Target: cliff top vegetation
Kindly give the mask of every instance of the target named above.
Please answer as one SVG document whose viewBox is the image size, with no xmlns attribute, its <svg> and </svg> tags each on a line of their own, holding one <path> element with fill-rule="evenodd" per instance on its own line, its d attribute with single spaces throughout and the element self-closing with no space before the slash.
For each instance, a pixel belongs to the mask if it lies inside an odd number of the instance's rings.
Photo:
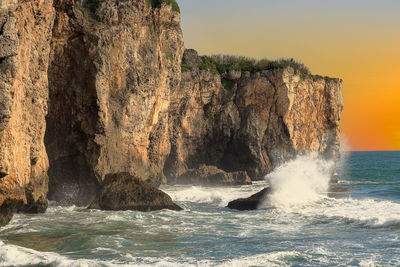
<svg viewBox="0 0 400 267">
<path fill-rule="evenodd" d="M 202 62 L 203 62 L 198 68 L 203 69 L 215 70 L 219 73 L 222 74 L 230 70 L 241 71 L 247 71 L 251 73 L 255 73 L 260 71 L 282 69 L 288 67 L 292 67 L 298 75 L 299 74 L 310 75 L 311 73 L 308 67 L 302 63 L 291 59 L 283 59 L 273 60 L 263 59 L 259 60 L 242 56 L 224 55 L 214 55 L 210 56 L 201 56 Z"/>
<path fill-rule="evenodd" d="M 146 0 L 149 6 L 150 6 L 153 8 L 158 8 L 162 6 L 162 4 L 171 5 L 173 10 L 177 12 L 180 12 L 180 9 L 178 3 L 175 1 L 177 0 Z M 87 9 L 88 7 L 90 11 L 94 13 L 101 5 L 105 0 L 87 0 L 86 3 Z"/>
<path fill-rule="evenodd" d="M 176 0 L 146 0 L 149 5 L 153 8 L 157 8 L 162 6 L 162 4 L 171 5 L 172 5 L 172 9 L 177 12 L 180 12 L 180 9 L 178 3 L 177 4 Z"/>
<path fill-rule="evenodd" d="M 252 58 L 242 56 L 228 55 L 214 55 L 210 56 L 200 56 L 201 62 L 202 62 L 199 66 L 199 70 L 208 70 L 215 74 L 222 74 L 227 72 L 231 70 L 254 73 L 267 70 L 277 70 L 286 68 L 290 67 L 294 70 L 295 74 L 299 75 L 303 78 L 309 77 L 313 79 L 318 79 L 322 78 L 329 79 L 329 77 L 325 77 L 318 75 L 313 75 L 308 67 L 302 63 L 293 59 L 284 59 L 284 58 L 276 60 L 262 59 L 259 60 Z M 183 63 L 182 68 L 183 72 L 192 70 L 192 66 Z"/>
</svg>

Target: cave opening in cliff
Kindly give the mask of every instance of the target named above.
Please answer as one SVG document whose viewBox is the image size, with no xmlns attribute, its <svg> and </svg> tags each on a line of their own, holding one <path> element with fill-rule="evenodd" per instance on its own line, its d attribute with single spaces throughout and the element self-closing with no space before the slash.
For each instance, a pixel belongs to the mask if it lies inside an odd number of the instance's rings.
<svg viewBox="0 0 400 267">
<path fill-rule="evenodd" d="M 52 48 L 54 53 L 50 59 L 50 63 L 48 71 L 49 85 L 48 113 L 46 117 L 45 145 L 49 161 L 49 184 L 48 199 L 66 205 L 73 205 L 86 206 L 92 201 L 97 191 L 99 184 L 90 163 L 95 160 L 98 150 L 93 141 L 97 125 L 98 107 L 97 108 L 93 64 L 88 58 L 89 52 L 82 38 L 78 36 L 70 39 L 65 43 L 52 42 Z"/>
</svg>

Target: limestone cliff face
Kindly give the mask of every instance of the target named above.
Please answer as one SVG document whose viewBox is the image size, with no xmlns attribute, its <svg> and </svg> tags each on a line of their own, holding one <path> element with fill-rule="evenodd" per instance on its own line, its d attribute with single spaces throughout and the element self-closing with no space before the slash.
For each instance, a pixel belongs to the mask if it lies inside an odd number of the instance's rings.
<svg viewBox="0 0 400 267">
<path fill-rule="evenodd" d="M 165 159 L 170 150 L 167 112 L 171 90 L 179 86 L 181 57 L 183 52 L 183 41 L 180 26 L 180 14 L 169 5 L 150 6 L 147 0 L 104 1 L 86 0 L 34 1 L 2 0 L 0 8 L 0 215 L 0 224 L 9 220 L 14 211 L 41 212 L 47 208 L 46 195 L 50 199 L 87 205 L 95 195 L 96 189 L 106 175 L 111 173 L 126 172 L 155 184 L 160 184 Z"/>
<path fill-rule="evenodd" d="M 253 73 L 232 71 L 221 75 L 198 68 L 202 60 L 195 54 L 183 60 L 195 68 L 181 74 L 183 43 L 179 13 L 176 6 L 163 3 L 167 1 L 129 0 L 57 0 L 1 0 L 0 5 L 0 225 L 6 223 L 14 212 L 44 212 L 47 206 L 46 198 L 81 205 L 89 204 L 106 175 L 126 173 L 157 186 L 165 177 L 172 183 L 186 172 L 204 165 L 213 165 L 224 171 L 208 166 L 203 167 L 233 178 L 228 172 L 236 172 L 247 178 L 259 179 L 280 162 L 300 153 L 316 151 L 332 156 L 338 147 L 340 113 L 343 106 L 340 80 L 297 75 L 291 67 Z"/>
<path fill-rule="evenodd" d="M 188 170 L 203 164 L 214 165 L 226 171 L 246 171 L 252 179 L 260 179 L 271 171 L 273 167 L 295 155 L 315 151 L 332 158 L 338 150 L 340 113 L 343 107 L 342 80 L 310 76 L 303 77 L 290 67 L 253 73 L 236 71 L 230 71 L 222 75 L 197 68 L 201 61 L 193 51 L 187 50 L 187 54 L 192 53 L 191 57 L 184 55 L 184 63 L 193 67 L 191 71 L 183 72 L 181 86 L 172 94 L 170 110 L 171 152 L 168 158 L 164 170 L 169 182 L 176 183 L 176 178 Z M 222 78 L 227 85 L 221 85 Z"/>
<path fill-rule="evenodd" d="M 56 16 L 52 40 L 52 51 L 50 56 L 49 81 L 50 100 L 47 121 L 46 145 L 51 164 L 49 169 L 50 183 L 49 199 L 62 200 L 69 199 L 79 199 L 84 204 L 91 200 L 96 190 L 96 185 L 104 179 L 105 175 L 112 173 L 126 172 L 156 185 L 160 184 L 165 159 L 170 150 L 168 126 L 168 110 L 170 91 L 179 86 L 180 76 L 180 64 L 183 51 L 183 40 L 180 25 L 180 14 L 167 5 L 155 9 L 150 6 L 146 0 L 136 1 L 106 1 L 95 9 L 82 3 L 65 0 L 55 2 Z"/>
<path fill-rule="evenodd" d="M 10 219 L 13 210 L 22 210 L 28 212 L 40 212 L 45 210 L 47 206 L 46 196 L 48 179 L 47 175 L 48 161 L 43 141 L 45 130 L 45 117 L 47 113 L 48 86 L 47 73 L 52 23 L 54 19 L 54 10 L 52 6 L 52 1 L 30 1 L 2 0 L 0 8 L 0 212 L 0 225 Z"/>
</svg>

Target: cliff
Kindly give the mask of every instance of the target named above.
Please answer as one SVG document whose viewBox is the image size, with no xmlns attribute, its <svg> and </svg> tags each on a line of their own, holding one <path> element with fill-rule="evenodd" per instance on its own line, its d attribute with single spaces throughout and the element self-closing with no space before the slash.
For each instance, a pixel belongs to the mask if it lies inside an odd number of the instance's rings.
<svg viewBox="0 0 400 267">
<path fill-rule="evenodd" d="M 47 206 L 46 194 L 49 199 L 87 205 L 94 197 L 98 186 L 108 173 L 128 172 L 155 185 L 160 184 L 165 159 L 170 150 L 168 126 L 168 107 L 170 91 L 179 86 L 181 60 L 183 52 L 183 40 L 180 25 L 180 15 L 175 6 L 158 1 L 100 1 L 92 0 L 31 1 L 2 0 L 0 12 L 0 85 L 1 89 L 0 102 L 0 223 L 5 223 L 15 211 L 43 212 Z"/>
<path fill-rule="evenodd" d="M 47 174 L 48 160 L 43 141 L 46 127 L 45 118 L 47 113 L 48 87 L 47 71 L 49 60 L 51 32 L 54 18 L 54 12 L 51 1 L 30 1 L 2 0 L 0 10 L 0 225 L 10 219 L 14 210 L 29 212 L 42 212 L 48 207 L 46 198 L 48 179 Z"/>
<path fill-rule="evenodd" d="M 339 128 L 340 114 L 343 108 L 342 83 L 341 79 L 334 79 L 312 75 L 305 67 L 292 61 L 282 62 L 271 62 L 262 70 L 245 71 L 228 69 L 217 69 L 216 63 L 207 57 L 199 57 L 195 50 L 186 50 L 183 58 L 181 86 L 171 96 L 170 115 L 171 152 L 167 160 L 164 172 L 170 183 L 179 182 L 176 178 L 184 174 L 187 170 L 203 164 L 214 165 L 228 172 L 239 171 L 246 171 L 253 180 L 261 179 L 276 166 L 296 155 L 314 151 L 329 157 L 334 157 L 339 148 Z M 235 58 L 240 64 L 247 63 L 252 59 Z"/>
<path fill-rule="evenodd" d="M 159 186 L 165 158 L 170 149 L 168 127 L 168 107 L 171 90 L 179 86 L 180 76 L 180 66 L 183 50 L 183 39 L 180 27 L 180 14 L 169 5 L 163 5 L 155 9 L 145 1 L 126 1 L 107 1 L 94 8 L 85 2 L 59 1 L 55 2 L 56 15 L 51 43 L 50 65 L 48 70 L 49 86 L 49 109 L 45 141 L 50 163 L 49 173 L 50 179 L 49 199 L 86 204 L 93 198 L 97 186 L 104 178 L 106 174 L 124 172 L 128 172 Z"/>
<path fill-rule="evenodd" d="M 252 179 L 259 179 L 280 162 L 300 153 L 315 151 L 332 156 L 338 147 L 340 113 L 343 106 L 340 80 L 298 74 L 295 68 L 288 66 L 253 72 L 228 70 L 219 73 L 214 67 L 204 67 L 205 61 L 190 49 L 184 54 L 179 8 L 174 1 L 124 0 L 117 1 L 81 0 L 37 1 L 33 0 L 2 0 L 0 9 L 0 225 L 6 223 L 14 212 L 45 212 L 47 205 L 47 199 L 86 206 L 93 199 L 106 176 L 121 173 L 128 173 L 155 186 L 163 182 L 178 183 L 181 176 L 200 167 L 207 173 L 211 170 L 230 181 L 239 174 L 248 181 L 247 173 Z"/>
</svg>

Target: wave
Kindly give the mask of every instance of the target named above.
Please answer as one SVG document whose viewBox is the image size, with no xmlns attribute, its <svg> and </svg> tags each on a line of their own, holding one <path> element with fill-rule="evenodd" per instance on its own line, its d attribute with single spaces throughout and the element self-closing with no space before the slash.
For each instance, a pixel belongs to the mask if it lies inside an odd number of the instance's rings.
<svg viewBox="0 0 400 267">
<path fill-rule="evenodd" d="M 344 199 L 335 199 L 327 198 L 316 205 L 309 207 L 303 207 L 303 209 L 298 211 L 302 214 L 316 216 L 337 217 L 351 220 L 362 224 L 363 225 L 371 227 L 389 227 L 400 226 L 400 204 L 395 202 L 372 199 L 354 199 L 350 198 Z"/>
<path fill-rule="evenodd" d="M 40 252 L 30 249 L 21 247 L 14 245 L 5 244 L 4 242 L 0 241 L 0 266 L 27 266 L 27 265 L 31 266 L 38 265 L 46 265 L 50 264 L 58 266 L 64 266 L 60 264 L 63 262 L 67 262 L 66 258 L 56 253 L 46 252 Z M 69 265 L 72 266 L 79 266 L 77 265 Z"/>
<path fill-rule="evenodd" d="M 313 248 L 312 251 L 302 251 L 290 250 L 274 251 L 255 255 L 241 256 L 233 258 L 220 258 L 200 259 L 188 256 L 168 257 L 163 257 L 135 256 L 127 253 L 122 257 L 117 260 L 81 259 L 72 259 L 62 255 L 52 252 L 41 252 L 30 249 L 4 243 L 0 240 L 0 266 L 53 266 L 62 267 L 67 266 L 71 267 L 80 266 L 89 266 L 93 267 L 100 266 L 189 266 L 265 266 L 273 267 L 282 266 L 294 266 L 298 265 L 309 266 L 316 266 L 339 265 L 339 263 L 347 265 L 370 266 L 381 266 L 381 262 L 372 255 L 367 256 L 363 259 L 350 257 L 345 260 L 338 258 L 336 254 L 328 251 L 320 247 Z M 104 249 L 97 249 L 102 251 Z"/>
<path fill-rule="evenodd" d="M 271 186 L 272 192 L 268 199 L 268 203 L 273 206 L 282 209 L 290 209 L 294 206 L 299 206 L 314 202 L 318 200 L 323 196 L 327 194 L 329 189 L 329 183 L 334 170 L 334 162 L 322 159 L 316 154 L 308 154 L 310 155 L 299 156 L 295 159 L 283 164 L 270 174 L 265 177 Z"/>
<path fill-rule="evenodd" d="M 0 266 L 25 266 L 48 265 L 61 267 L 68 266 L 74 267 L 75 266 L 200 266 L 252 266 L 256 265 L 271 266 L 289 266 L 286 262 L 302 260 L 306 260 L 308 256 L 299 252 L 293 251 L 272 252 L 270 253 L 252 256 L 242 257 L 231 259 L 221 259 L 199 260 L 192 257 L 180 256 L 182 257 L 138 257 L 127 253 L 123 259 L 106 261 L 91 259 L 72 259 L 53 252 L 41 252 L 30 249 L 4 243 L 0 240 Z"/>
<path fill-rule="evenodd" d="M 284 212 L 301 214 L 305 216 L 312 216 L 339 217 L 355 221 L 371 227 L 400 226 L 400 204 L 396 202 L 372 199 L 332 198 L 328 197 L 329 189 L 329 184 L 331 176 L 334 172 L 335 165 L 333 161 L 326 160 L 322 159 L 315 154 L 300 156 L 293 160 L 286 163 L 279 167 L 273 172 L 265 177 L 272 188 L 272 192 L 265 202 L 261 207 L 272 207 Z"/>
<path fill-rule="evenodd" d="M 177 202 L 182 202 L 203 203 L 215 205 L 219 207 L 225 207 L 231 201 L 238 198 L 248 197 L 250 194 L 255 193 L 259 191 L 267 185 L 265 182 L 256 182 L 251 186 L 223 187 L 211 187 L 189 186 L 163 186 L 161 189 L 171 196 L 172 199 Z"/>
</svg>

